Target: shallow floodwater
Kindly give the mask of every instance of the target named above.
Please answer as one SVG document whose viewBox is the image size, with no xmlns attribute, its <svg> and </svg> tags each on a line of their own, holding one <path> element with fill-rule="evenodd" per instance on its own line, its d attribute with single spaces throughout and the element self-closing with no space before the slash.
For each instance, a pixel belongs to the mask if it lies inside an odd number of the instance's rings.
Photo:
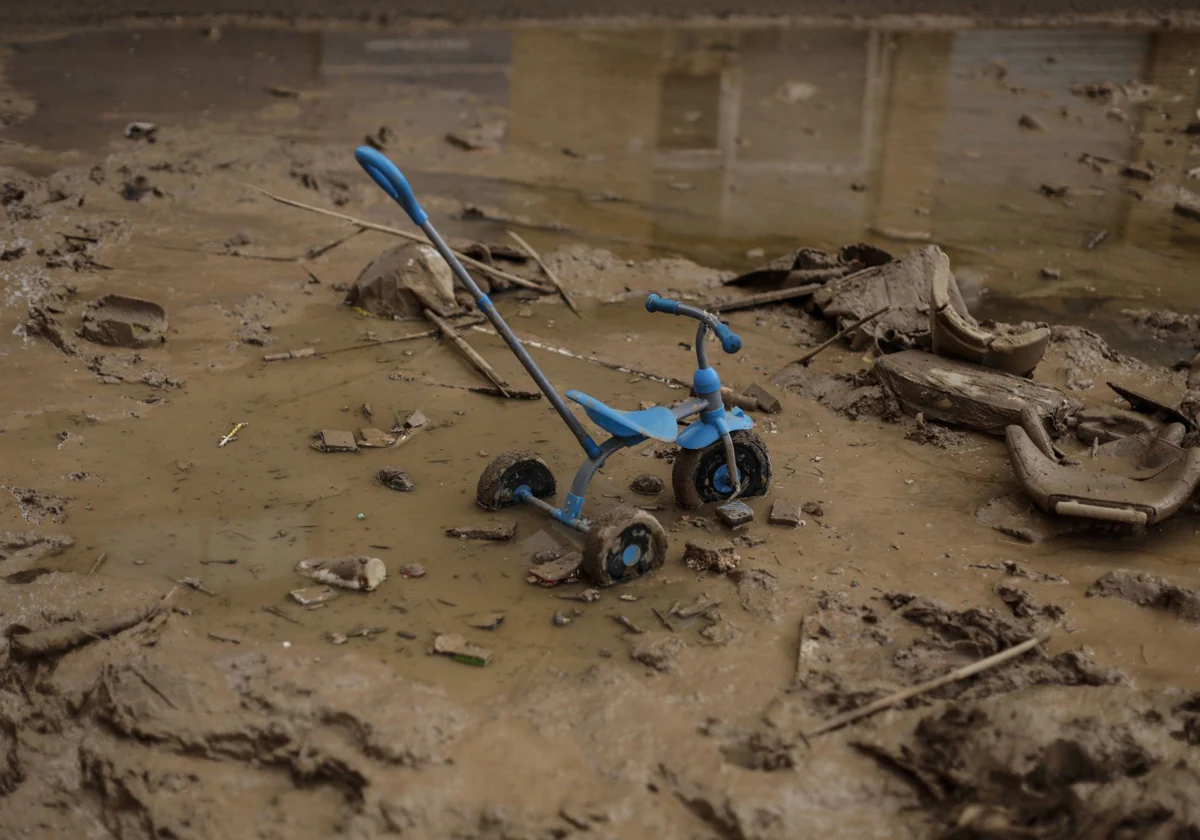
<svg viewBox="0 0 1200 840">
<path fill-rule="evenodd" d="M 1200 33 L 1165 31 L 807 29 L 745 26 L 576 28 L 557 26 L 386 31 L 225 30 L 212 39 L 187 29 L 87 33 L 15 46 L 7 78 L 42 104 L 36 116 L 7 137 L 56 150 L 102 148 L 130 120 L 193 124 L 268 112 L 255 128 L 285 136 L 362 141 L 361 117 L 420 84 L 448 132 L 473 128 L 446 103 L 482 104 L 483 124 L 497 132 L 496 149 L 466 154 L 454 149 L 408 174 L 420 189 L 520 215 L 530 224 L 569 228 L 545 239 L 607 245 L 629 256 L 677 252 L 700 262 L 737 269 L 756 261 L 746 253 L 870 240 L 902 250 L 912 246 L 894 239 L 930 239 L 949 251 L 973 311 L 981 317 L 1069 322 L 1097 328 L 1118 346 L 1167 359 L 1172 353 L 1143 341 L 1118 313 L 1125 307 L 1200 310 L 1200 287 L 1191 281 L 1200 262 L 1200 223 L 1171 213 L 1178 188 L 1200 188 L 1200 143 L 1167 132 L 1194 120 L 1200 100 Z M 1153 102 L 1090 100 L 1069 92 L 1073 85 L 1134 80 L 1156 86 Z M 1115 171 L 1128 162 L 1154 170 L 1152 183 L 1123 176 Z M 274 84 L 316 93 L 300 102 L 267 93 Z M 1102 174 L 1079 160 L 1086 153 L 1115 163 Z M 1042 184 L 1069 188 L 1064 198 L 1041 195 Z M 1041 122 L 1041 130 L 1020 127 L 1022 114 Z M 1043 267 L 1060 272 L 1059 280 L 1042 279 Z M 404 167 L 404 149 L 390 152 Z"/>
</svg>

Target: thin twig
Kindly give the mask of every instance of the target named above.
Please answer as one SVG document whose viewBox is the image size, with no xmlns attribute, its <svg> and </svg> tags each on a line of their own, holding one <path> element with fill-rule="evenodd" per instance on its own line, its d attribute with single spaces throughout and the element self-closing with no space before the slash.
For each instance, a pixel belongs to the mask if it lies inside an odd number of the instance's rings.
<svg viewBox="0 0 1200 840">
<path fill-rule="evenodd" d="M 89 572 L 89 576 L 94 575 L 104 563 L 107 557 L 107 553 L 103 552 L 99 557 Z"/>
<path fill-rule="evenodd" d="M 667 630 L 675 633 L 675 628 L 661 612 L 656 608 L 651 608 L 654 614 Z"/>
<path fill-rule="evenodd" d="M 462 337 L 458 335 L 450 325 L 429 308 L 425 308 L 423 313 L 426 319 L 435 325 L 446 338 L 450 340 L 483 375 L 507 398 L 512 396 L 508 385 L 482 356 L 471 347 Z"/>
<path fill-rule="evenodd" d="M 809 738 L 835 730 L 915 697 L 997 666 L 1022 654 L 1046 642 L 1050 634 L 1044 634 L 1032 638 L 989 657 L 949 673 L 943 676 L 900 691 L 874 702 L 829 719 L 815 728 L 803 734 Z"/>
<path fill-rule="evenodd" d="M 261 193 L 274 201 L 297 208 L 339 219 L 369 230 L 385 233 L 419 243 L 428 244 L 427 238 L 403 230 L 362 220 L 351 216 L 282 197 L 251 184 L 244 185 Z M 531 289 L 545 294 L 551 291 L 542 285 L 509 273 L 472 258 L 458 251 L 453 251 L 456 257 L 462 262 L 492 276 L 525 288 Z"/>
<path fill-rule="evenodd" d="M 829 339 L 811 350 L 794 363 L 800 365 L 805 365 L 818 354 L 844 336 L 858 329 L 867 323 L 890 311 L 890 305 L 884 307 L 841 330 Z"/>
<path fill-rule="evenodd" d="M 563 300 L 576 316 L 582 318 L 581 313 L 574 301 L 557 276 L 542 259 L 538 252 L 516 232 L 510 230 L 507 234 L 522 247 L 541 269 L 559 293 Z"/>
<path fill-rule="evenodd" d="M 708 307 L 708 311 L 718 313 L 737 311 L 791 300 L 811 295 L 823 287 L 824 283 L 813 283 L 780 290 L 762 293 Z"/>
<path fill-rule="evenodd" d="M 799 624 L 798 642 L 795 667 L 792 684 L 793 689 L 801 687 L 806 683 L 805 677 L 807 669 L 806 652 L 807 631 L 806 626 L 808 614 L 801 617 Z"/>
<path fill-rule="evenodd" d="M 691 384 L 678 379 L 644 371 L 592 356 L 581 354 L 535 340 L 526 338 L 518 338 L 521 344 L 574 359 L 584 361 L 602 366 L 611 370 L 657 382 L 674 389 L 691 388 Z M 477 331 L 495 336 L 496 332 L 490 328 L 479 326 L 473 328 Z"/>
<path fill-rule="evenodd" d="M 272 605 L 264 605 L 262 608 L 263 611 L 269 613 L 285 620 L 293 624 L 299 624 L 302 623 L 287 614 L 279 608 Z"/>
</svg>

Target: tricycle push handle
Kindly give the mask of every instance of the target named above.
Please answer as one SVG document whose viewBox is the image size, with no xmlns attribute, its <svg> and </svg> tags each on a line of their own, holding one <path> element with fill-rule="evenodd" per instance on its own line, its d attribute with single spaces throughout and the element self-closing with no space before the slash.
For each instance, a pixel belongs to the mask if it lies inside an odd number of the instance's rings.
<svg viewBox="0 0 1200 840">
<path fill-rule="evenodd" d="M 355 152 L 355 158 L 371 178 L 394 200 L 402 207 L 416 225 L 423 226 L 429 217 L 419 204 L 411 187 L 397 166 L 379 151 L 367 146 L 359 146 Z"/>
<path fill-rule="evenodd" d="M 650 294 L 647 298 L 645 304 L 647 311 L 653 313 L 659 312 L 688 317 L 704 322 L 711 328 L 718 338 L 724 351 L 731 354 L 739 351 L 742 346 L 742 340 L 729 327 L 721 322 L 716 316 L 696 307 L 691 306 L 678 301 L 663 298 L 656 294 Z"/>
</svg>

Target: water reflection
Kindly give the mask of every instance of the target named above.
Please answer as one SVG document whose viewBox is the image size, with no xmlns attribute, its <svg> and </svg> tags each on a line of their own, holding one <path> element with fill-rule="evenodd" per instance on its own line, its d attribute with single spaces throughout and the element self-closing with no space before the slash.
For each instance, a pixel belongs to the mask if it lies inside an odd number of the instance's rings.
<svg viewBox="0 0 1200 840">
<path fill-rule="evenodd" d="M 743 265 L 748 248 L 783 249 L 800 243 L 831 246 L 884 234 L 926 235 L 949 249 L 975 305 L 985 316 L 1034 311 L 1066 315 L 1065 298 L 1114 299 L 1114 305 L 1154 305 L 1160 296 L 1176 307 L 1200 309 L 1200 294 L 1188 276 L 1200 249 L 1200 224 L 1171 215 L 1172 191 L 1200 186 L 1186 174 L 1200 165 L 1197 147 L 1179 132 L 1197 113 L 1200 33 L 1154 31 L 924 31 L 719 27 L 577 28 L 529 27 L 398 32 L 229 32 L 212 44 L 190 31 L 92 33 L 20 48 L 7 75 L 51 104 L 10 137 L 53 147 L 82 146 L 124 120 L 198 112 L 211 115 L 266 107 L 269 83 L 328 89 L 321 103 L 294 117 L 310 135 L 354 142 L 359 112 L 375 120 L 411 81 L 452 95 L 469 94 L 471 106 L 507 122 L 499 155 L 442 154 L 416 163 L 421 183 L 547 221 L 566 220 L 573 229 L 567 238 L 640 249 L 675 251 L 716 264 Z M 1070 94 L 1074 84 L 1134 79 L 1152 83 L 1163 91 L 1159 104 L 1097 103 Z M 1077 161 L 1084 152 L 1114 161 L 1149 164 L 1157 174 L 1153 184 L 1094 171 Z M 1038 195 L 1042 183 L 1069 186 L 1065 200 Z M 1050 286 L 1037 278 L 1043 265 L 1060 269 L 1063 281 Z M 1027 113 L 1046 128 L 1032 132 L 1017 125 Z M 1103 230 L 1108 235 L 1094 252 L 1082 246 Z M 263 131 L 286 128 L 277 118 Z M 416 120 L 436 121 L 430 110 Z"/>
</svg>

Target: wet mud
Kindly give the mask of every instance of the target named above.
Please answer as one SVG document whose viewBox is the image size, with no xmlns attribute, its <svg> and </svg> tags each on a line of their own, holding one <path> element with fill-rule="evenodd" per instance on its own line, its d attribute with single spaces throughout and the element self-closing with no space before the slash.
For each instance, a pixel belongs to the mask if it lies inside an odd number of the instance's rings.
<svg viewBox="0 0 1200 840">
<path fill-rule="evenodd" d="M 796 360 L 861 313 L 857 303 L 829 313 L 803 299 L 728 313 L 744 349 L 710 358 L 746 405 L 771 456 L 771 491 L 747 502 L 756 520 L 734 532 L 708 506 L 681 511 L 670 486 L 676 448 L 648 444 L 613 458 L 595 480 L 586 515 L 634 504 L 659 519 L 668 540 L 663 568 L 634 582 L 598 589 L 581 576 L 580 540 L 527 509 L 481 512 L 479 474 L 506 450 L 536 452 L 563 491 L 583 455 L 544 399 L 506 399 L 419 311 L 435 296 L 449 323 L 516 390 L 533 387 L 497 335 L 457 313 L 461 302 L 390 263 L 397 237 L 274 201 L 259 190 L 382 226 L 410 227 L 355 166 L 350 150 L 368 137 L 401 164 L 454 246 L 525 283 L 494 283 L 493 299 L 554 382 L 629 409 L 687 399 L 695 332 L 642 306 L 651 290 L 704 306 L 824 277 L 847 288 L 854 269 L 880 270 L 874 249 L 914 263 L 934 244 L 947 256 L 964 309 L 992 339 L 1050 331 L 1029 388 L 1055 388 L 1078 417 L 1119 405 L 1109 381 L 1187 416 L 1196 298 L 1197 222 L 1173 211 L 1192 179 L 1200 36 L 1185 30 L 913 30 L 874 24 L 830 30 L 713 24 L 705 27 L 467 27 L 438 30 L 120 28 L 13 42 L 0 57 L 0 737 L 0 837 L 448 837 L 960 838 L 1181 837 L 1200 832 L 1200 719 L 1194 504 L 1143 530 L 1067 526 L 1022 496 L 1002 440 L 902 405 L 872 371 L 896 321 L 861 343 L 837 342 L 803 365 Z M 84 321 L 106 294 L 161 305 L 163 342 L 97 342 Z M 818 735 L 821 724 L 1025 643 L 1021 656 Z M 581 309 L 577 317 L 532 260 L 517 259 L 510 228 L 535 247 Z M 1064 458 L 1088 465 L 1101 442 L 1052 422 Z M 350 292 L 364 275 L 390 304 L 373 315 Z M 903 326 L 921 343 L 922 297 L 906 295 Z M 1029 112 L 1046 130 L 1020 128 Z"/>
</svg>

